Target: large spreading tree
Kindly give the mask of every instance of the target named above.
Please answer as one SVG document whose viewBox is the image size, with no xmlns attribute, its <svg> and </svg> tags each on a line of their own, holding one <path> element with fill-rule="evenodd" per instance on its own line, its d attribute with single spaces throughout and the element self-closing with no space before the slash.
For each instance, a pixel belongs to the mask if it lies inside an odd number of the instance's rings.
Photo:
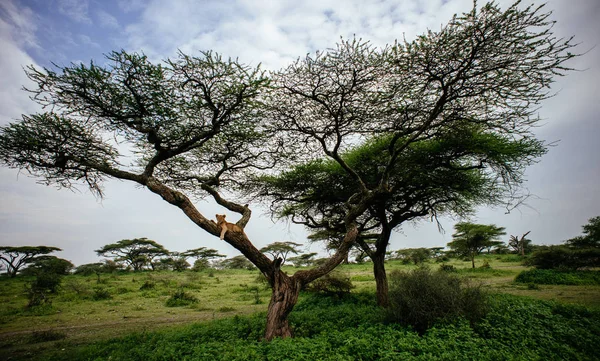
<svg viewBox="0 0 600 361">
<path fill-rule="evenodd" d="M 44 255 L 57 251 L 61 251 L 60 248 L 48 246 L 2 246 L 0 249 L 0 261 L 6 268 L 7 274 L 11 277 L 15 277 L 21 268 L 26 265 L 35 261 L 36 257 Z"/>
<path fill-rule="evenodd" d="M 131 181 L 146 188 L 178 208 L 199 227 L 217 237 L 220 233 L 216 223 L 205 217 L 195 206 L 193 200 L 209 196 L 226 209 L 242 216 L 236 224 L 243 229 L 250 219 L 251 209 L 237 198 L 227 199 L 222 195 L 245 187 L 244 183 L 261 170 L 280 171 L 325 156 L 338 165 L 349 178 L 354 190 L 340 206 L 342 211 L 337 218 L 343 238 L 333 255 L 318 267 L 288 275 L 280 270 L 282 259 L 271 260 L 257 249 L 243 232 L 227 232 L 224 239 L 261 270 L 273 289 L 267 313 L 266 339 L 291 336 L 287 317 L 296 303 L 300 288 L 333 270 L 344 259 L 358 237 L 360 226 L 382 199 L 395 198 L 394 175 L 406 153 L 423 141 L 438 142 L 450 135 L 459 136 L 463 131 L 512 142 L 537 143 L 531 128 L 537 124 L 536 108 L 548 95 L 547 88 L 555 76 L 565 72 L 564 62 L 575 55 L 568 52 L 572 42 L 552 37 L 550 19 L 536 7 L 521 8 L 518 3 L 503 11 L 493 3 L 455 18 L 438 32 L 430 31 L 414 40 L 379 49 L 360 41 L 341 42 L 337 48 L 303 58 L 268 78 L 262 71 L 205 51 L 197 58 L 181 54 L 177 59 L 154 65 L 143 55 L 120 52 L 109 53 L 107 66 L 76 64 L 56 69 L 26 69 L 38 88 L 30 89 L 33 98 L 46 109 L 43 113 L 23 116 L 22 120 L 2 128 L 0 136 L 0 160 L 7 166 L 26 170 L 43 183 L 69 188 L 82 181 L 100 196 L 104 180 L 114 178 Z M 376 142 L 385 142 L 381 161 L 374 169 L 370 180 L 342 156 L 348 149 L 365 142 Z M 451 167 L 481 166 L 479 160 L 468 158 Z M 518 166 L 515 172 L 498 171 L 503 179 L 520 175 Z"/>
<path fill-rule="evenodd" d="M 171 253 L 160 244 L 153 240 L 148 239 L 144 237 L 144 238 L 127 239 L 121 240 L 115 243 L 108 244 L 95 251 L 99 256 L 114 257 L 116 262 L 122 262 L 131 267 L 135 271 L 141 271 L 145 266 L 149 265 L 154 268 L 153 262 L 154 258 L 161 256 L 167 256 Z"/>
<path fill-rule="evenodd" d="M 83 184 L 99 197 L 103 195 L 103 182 L 109 179 L 127 180 L 146 188 L 179 209 L 200 228 L 216 236 L 221 232 L 216 223 L 200 212 L 194 204 L 195 200 L 210 197 L 218 204 L 230 211 L 242 215 L 236 224 L 243 229 L 251 218 L 249 205 L 225 198 L 222 191 L 232 191 L 254 173 L 270 168 L 288 153 L 282 138 L 274 136 L 274 126 L 265 120 L 264 103 L 269 87 L 269 79 L 259 67 L 251 67 L 207 51 L 196 57 L 181 54 L 175 59 L 156 64 L 143 55 L 121 51 L 108 54 L 106 65 L 92 63 L 40 69 L 30 66 L 25 71 L 36 87 L 28 90 L 45 112 L 22 116 L 21 120 L 2 127 L 0 134 L 0 161 L 7 166 L 26 170 L 44 184 L 68 189 Z M 267 317 L 266 339 L 292 336 L 287 317 L 297 301 L 299 291 L 303 285 L 328 273 L 342 260 L 347 249 L 342 248 L 320 267 L 289 276 L 280 270 L 281 259 L 271 260 L 255 247 L 245 233 L 227 232 L 224 240 L 238 250 L 267 276 L 273 291 Z M 132 267 L 146 259 L 131 260 Z"/>
<path fill-rule="evenodd" d="M 379 50 L 360 40 L 342 41 L 336 48 L 300 59 L 274 76 L 274 85 L 278 91 L 270 103 L 273 116 L 280 128 L 288 132 L 300 164 L 282 170 L 278 175 L 259 178 L 252 192 L 270 203 L 273 211 L 313 230 L 327 230 L 342 236 L 347 233 L 350 217 L 360 234 L 356 240 L 373 260 L 379 305 L 387 305 L 387 283 L 383 261 L 392 231 L 406 222 L 445 213 L 468 214 L 479 204 L 516 206 L 528 194 L 522 187 L 525 167 L 539 160 L 548 146 L 531 131 L 538 123 L 537 111 L 541 102 L 551 96 L 549 85 L 568 70 L 564 63 L 573 57 L 571 39 L 557 39 L 551 32 L 552 22 L 540 6 L 523 7 L 518 2 L 503 11 L 493 2 L 454 18 L 439 31 L 430 31 L 411 42 L 403 41 Z M 364 241 L 378 237 L 372 247 Z"/>
</svg>

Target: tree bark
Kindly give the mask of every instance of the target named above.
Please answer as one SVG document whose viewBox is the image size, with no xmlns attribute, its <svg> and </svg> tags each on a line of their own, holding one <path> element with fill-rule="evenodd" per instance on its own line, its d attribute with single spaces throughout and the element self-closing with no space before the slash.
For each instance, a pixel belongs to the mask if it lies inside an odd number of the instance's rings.
<svg viewBox="0 0 600 361">
<path fill-rule="evenodd" d="M 389 307 L 389 300 L 388 283 L 387 276 L 385 268 L 385 253 L 378 252 L 372 256 L 373 265 L 374 273 L 376 284 L 376 294 L 377 302 L 378 306 L 385 307 Z"/>
<path fill-rule="evenodd" d="M 297 302 L 301 286 L 293 277 L 289 277 L 282 272 L 279 268 L 281 262 L 277 265 L 275 270 L 276 274 L 273 280 L 272 293 L 270 302 L 268 307 L 265 334 L 265 340 L 270 341 L 276 338 L 285 338 L 293 336 L 292 330 L 289 324 L 288 316 Z"/>
</svg>

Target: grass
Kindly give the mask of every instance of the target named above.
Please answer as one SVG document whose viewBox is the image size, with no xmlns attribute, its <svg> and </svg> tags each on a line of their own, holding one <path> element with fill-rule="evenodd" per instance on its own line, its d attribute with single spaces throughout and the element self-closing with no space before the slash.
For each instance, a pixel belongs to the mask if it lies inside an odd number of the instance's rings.
<svg viewBox="0 0 600 361">
<path fill-rule="evenodd" d="M 0 359 L 16 354 L 20 359 L 59 348 L 69 349 L 120 336 L 126 337 L 135 331 L 152 332 L 180 328 L 193 323 L 235 318 L 266 312 L 271 292 L 258 279 L 258 271 L 234 270 L 207 271 L 200 272 L 148 272 L 102 275 L 99 284 L 95 276 L 66 275 L 58 293 L 52 297 L 52 304 L 29 310 L 23 308 L 27 303 L 25 284 L 32 280 L 25 277 L 10 278 L 0 277 Z M 491 290 L 510 294 L 585 306 L 600 310 L 600 286 L 539 285 L 536 289 L 529 289 L 526 284 L 514 283 L 515 276 L 526 269 L 518 260 L 486 255 L 476 259 L 476 266 L 480 267 L 486 260 L 490 265 L 490 269 L 477 268 L 472 270 L 470 261 L 452 260 L 446 263 L 456 267 L 458 275 L 482 283 Z M 342 265 L 336 270 L 343 275 L 350 278 L 354 286 L 352 294 L 373 293 L 375 288 L 371 263 Z M 167 307 L 166 303 L 179 289 L 197 301 L 175 307 Z M 387 271 L 415 269 L 416 265 L 403 265 L 398 261 L 391 261 L 386 264 Z M 284 272 L 293 273 L 297 269 L 285 265 Z M 428 263 L 432 269 L 437 269 L 440 263 Z M 261 325 L 264 321 L 264 316 L 258 316 Z M 296 332 L 304 327 L 297 323 Z"/>
</svg>

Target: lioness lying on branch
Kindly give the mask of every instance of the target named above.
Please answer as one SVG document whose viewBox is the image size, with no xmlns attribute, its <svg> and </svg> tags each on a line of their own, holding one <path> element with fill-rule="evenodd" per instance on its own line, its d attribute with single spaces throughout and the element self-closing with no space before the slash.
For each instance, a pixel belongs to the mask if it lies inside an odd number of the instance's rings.
<svg viewBox="0 0 600 361">
<path fill-rule="evenodd" d="M 222 215 L 216 214 L 217 224 L 217 225 L 221 230 L 220 239 L 223 240 L 224 238 L 225 233 L 229 230 L 230 231 L 244 233 L 243 229 L 239 226 L 237 224 L 226 222 L 225 217 L 226 219 L 226 215 Z"/>
</svg>

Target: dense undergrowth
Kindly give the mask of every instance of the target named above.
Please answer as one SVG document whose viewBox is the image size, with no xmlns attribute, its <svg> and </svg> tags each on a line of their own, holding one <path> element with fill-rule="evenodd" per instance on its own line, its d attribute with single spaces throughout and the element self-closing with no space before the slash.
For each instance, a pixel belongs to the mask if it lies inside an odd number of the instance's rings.
<svg viewBox="0 0 600 361">
<path fill-rule="evenodd" d="M 218 360 L 479 360 L 597 360 L 597 346 L 600 342 L 600 313 L 585 308 L 507 295 L 492 295 L 488 315 L 473 326 L 465 320 L 435 325 L 421 336 L 409 328 L 386 322 L 384 312 L 373 303 L 374 294 L 358 294 L 341 297 L 317 295 L 305 296 L 290 316 L 295 332 L 295 338 L 265 342 L 261 340 L 264 329 L 264 314 L 219 320 L 160 332 L 137 333 L 124 337 L 37 356 L 41 360 Z"/>
<path fill-rule="evenodd" d="M 543 269 L 531 269 L 520 273 L 515 279 L 516 282 L 523 283 L 543 284 L 552 285 L 600 285 L 600 271 L 567 271 Z"/>
</svg>

